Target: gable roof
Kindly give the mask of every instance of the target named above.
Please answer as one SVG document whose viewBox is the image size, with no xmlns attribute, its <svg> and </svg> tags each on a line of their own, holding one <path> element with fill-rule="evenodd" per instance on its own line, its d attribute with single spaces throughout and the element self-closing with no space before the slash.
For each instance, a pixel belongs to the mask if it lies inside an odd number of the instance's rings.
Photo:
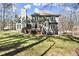
<svg viewBox="0 0 79 59">
<path fill-rule="evenodd" d="M 48 11 L 37 11 L 39 12 L 35 12 L 30 16 L 52 16 L 59 17 L 61 15 L 54 13 L 52 13 Z"/>
</svg>

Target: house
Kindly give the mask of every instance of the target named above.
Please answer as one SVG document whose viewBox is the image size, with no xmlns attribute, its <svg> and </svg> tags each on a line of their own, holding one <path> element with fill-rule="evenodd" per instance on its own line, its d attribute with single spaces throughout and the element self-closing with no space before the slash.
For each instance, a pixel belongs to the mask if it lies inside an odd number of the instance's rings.
<svg viewBox="0 0 79 59">
<path fill-rule="evenodd" d="M 55 14 L 43 11 L 38 11 L 40 12 L 34 12 L 33 15 L 32 13 L 30 17 L 24 16 L 24 18 L 22 14 L 22 16 L 19 20 L 19 21 L 16 25 L 16 29 L 20 29 L 21 31 L 25 26 L 27 30 L 27 31 L 33 33 L 37 32 L 38 34 L 38 32 L 42 34 L 58 34 L 58 24 L 57 26 L 58 23 L 56 17 L 57 19 L 60 15 L 59 14 Z M 26 15 L 26 14 L 25 13 L 25 15 Z M 24 29 L 24 31 L 25 31 L 25 30 Z"/>
<path fill-rule="evenodd" d="M 41 33 L 48 34 L 58 34 L 58 27 L 57 26 L 58 22 L 57 24 L 56 18 L 60 16 L 61 15 L 56 14 L 48 13 L 50 12 L 40 11 L 39 13 L 35 13 L 31 15 L 32 17 L 33 25 L 37 24 L 37 28 L 41 27 L 41 29 L 39 29 L 43 32 Z"/>
<path fill-rule="evenodd" d="M 18 17 L 16 24 L 16 30 L 21 31 L 23 27 L 26 27 L 26 23 L 25 25 L 26 21 L 26 9 L 22 8 L 21 11 L 21 16 Z"/>
</svg>

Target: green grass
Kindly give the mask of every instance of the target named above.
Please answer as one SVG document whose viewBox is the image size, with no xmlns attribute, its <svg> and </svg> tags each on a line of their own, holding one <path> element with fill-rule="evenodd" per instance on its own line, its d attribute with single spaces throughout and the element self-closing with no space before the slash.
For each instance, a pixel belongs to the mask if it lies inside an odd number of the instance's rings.
<svg viewBox="0 0 79 59">
<path fill-rule="evenodd" d="M 19 32 L 9 31 L 4 31 L 6 32 L 1 31 L 0 34 L 0 55 L 11 52 L 12 51 L 19 49 L 23 47 L 25 47 L 32 44 L 36 42 L 40 42 L 38 41 L 45 39 L 43 38 L 48 37 L 46 40 L 38 44 L 37 44 L 30 48 L 26 49 L 25 49 L 22 51 L 14 55 L 19 56 L 38 56 L 42 54 L 55 42 L 55 45 L 51 47 L 51 49 L 44 55 L 46 56 L 50 56 L 48 55 L 52 56 L 56 56 L 60 55 L 67 56 L 68 55 L 69 56 L 76 55 L 75 50 L 75 49 L 79 47 L 79 38 L 77 37 L 70 36 L 64 35 L 59 35 L 45 36 L 34 35 L 24 34 Z M 1 49 L 2 47 L 2 51 Z"/>
<path fill-rule="evenodd" d="M 26 35 L 21 33 L 15 32 L 1 32 L 0 37 L 1 35 L 0 40 L 0 55 L 5 54 L 7 51 L 7 53 L 13 51 L 13 50 L 21 48 L 29 45 L 33 43 L 38 42 L 38 41 L 43 39 L 43 37 L 41 37 L 30 35 Z M 6 33 L 7 35 L 5 35 Z M 8 34 L 9 34 L 10 35 L 8 35 Z"/>
<path fill-rule="evenodd" d="M 51 40 L 53 38 L 53 39 L 55 42 L 56 43 L 54 47 L 53 46 L 47 54 L 48 55 L 56 55 L 54 56 L 58 55 L 62 55 L 67 56 L 68 55 L 73 56 L 71 55 L 76 55 L 75 50 L 77 48 L 79 48 L 79 43 L 76 42 L 72 40 L 70 40 L 70 38 L 63 36 L 56 36 L 52 37 L 51 36 Z"/>
<path fill-rule="evenodd" d="M 54 42 L 53 41 L 51 42 L 47 41 L 50 39 L 47 39 L 47 40 L 35 46 L 34 46 L 31 48 L 15 55 L 20 56 L 18 55 L 22 56 L 26 56 L 24 55 L 31 56 L 39 56 L 43 54 Z"/>
</svg>

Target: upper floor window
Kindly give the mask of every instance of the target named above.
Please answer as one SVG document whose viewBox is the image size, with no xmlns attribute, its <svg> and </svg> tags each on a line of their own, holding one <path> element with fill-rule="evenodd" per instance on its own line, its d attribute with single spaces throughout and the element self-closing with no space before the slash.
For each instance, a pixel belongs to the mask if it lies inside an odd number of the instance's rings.
<svg viewBox="0 0 79 59">
<path fill-rule="evenodd" d="M 55 17 L 52 17 L 52 21 L 55 22 L 56 22 L 56 21 Z"/>
</svg>

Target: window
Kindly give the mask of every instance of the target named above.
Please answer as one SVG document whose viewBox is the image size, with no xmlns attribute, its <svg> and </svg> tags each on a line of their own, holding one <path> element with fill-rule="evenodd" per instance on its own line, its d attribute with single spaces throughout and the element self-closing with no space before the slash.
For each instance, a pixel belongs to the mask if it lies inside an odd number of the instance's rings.
<svg viewBox="0 0 79 59">
<path fill-rule="evenodd" d="M 51 18 L 49 18 L 49 22 L 52 22 Z"/>
<path fill-rule="evenodd" d="M 53 26 L 51 24 L 51 29 L 53 29 Z"/>
<path fill-rule="evenodd" d="M 17 26 L 17 30 L 19 28 L 18 24 Z"/>
<path fill-rule="evenodd" d="M 21 29 L 21 24 L 17 24 L 17 29 Z"/>
<path fill-rule="evenodd" d="M 21 25 L 20 24 L 19 29 L 21 29 Z"/>
<path fill-rule="evenodd" d="M 46 22 L 45 25 L 46 27 Z"/>
<path fill-rule="evenodd" d="M 56 25 L 53 25 L 53 29 L 55 30 L 56 29 Z"/>
<path fill-rule="evenodd" d="M 35 17 L 33 17 L 33 21 L 35 21 Z"/>
<path fill-rule="evenodd" d="M 55 21 L 55 17 L 53 15 L 52 19 L 53 23 Z"/>
</svg>

